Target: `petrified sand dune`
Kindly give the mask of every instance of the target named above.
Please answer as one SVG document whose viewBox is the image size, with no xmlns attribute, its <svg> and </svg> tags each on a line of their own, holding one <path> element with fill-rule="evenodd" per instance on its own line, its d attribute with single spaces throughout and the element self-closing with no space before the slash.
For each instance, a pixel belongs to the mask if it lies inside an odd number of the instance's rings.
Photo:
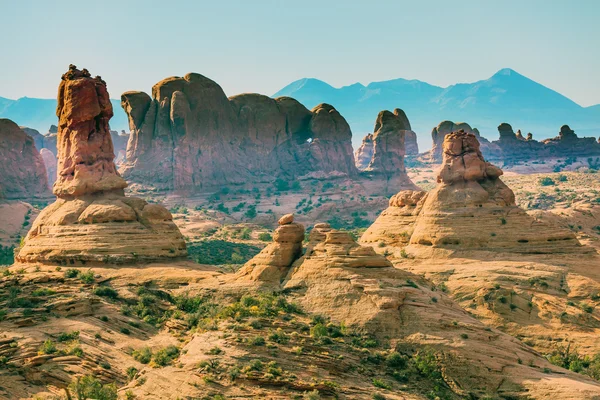
<svg viewBox="0 0 600 400">
<path fill-rule="evenodd" d="M 443 145 L 443 162 L 438 174 L 438 186 L 426 195 L 409 191 L 401 192 L 390 201 L 390 205 L 364 234 L 361 242 L 366 243 L 382 242 L 389 245 L 402 247 L 408 243 L 417 249 L 421 247 L 442 248 L 458 251 L 477 250 L 523 253 L 540 253 L 583 252 L 592 250 L 581 246 L 573 233 L 534 219 L 516 205 L 513 191 L 501 181 L 502 170 L 485 161 L 479 148 L 479 142 L 476 135 L 461 131 L 446 134 Z"/>
<path fill-rule="evenodd" d="M 56 202 L 44 209 L 33 224 L 17 257 L 19 262 L 50 262 L 65 263 L 106 262 L 119 263 L 179 257 L 187 255 L 184 238 L 172 220 L 171 214 L 162 206 L 148 203 L 142 199 L 124 196 L 123 189 L 128 185 L 117 172 L 114 162 L 114 153 L 108 123 L 113 113 L 105 83 L 100 77 L 92 78 L 87 70 L 80 71 L 71 65 L 69 71 L 63 75 L 59 89 L 57 114 L 59 118 L 57 179 L 54 185 L 54 192 L 58 198 Z"/>
</svg>

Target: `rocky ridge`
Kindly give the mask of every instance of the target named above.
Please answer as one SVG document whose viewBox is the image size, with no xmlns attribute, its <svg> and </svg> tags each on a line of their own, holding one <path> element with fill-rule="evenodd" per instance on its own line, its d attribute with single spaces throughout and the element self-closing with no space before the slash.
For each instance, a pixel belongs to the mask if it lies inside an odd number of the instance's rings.
<svg viewBox="0 0 600 400">
<path fill-rule="evenodd" d="M 131 134 L 126 157 L 127 161 L 122 170 L 125 177 L 135 182 L 150 183 L 163 190 L 191 190 L 228 184 L 242 184 L 248 182 L 272 182 L 276 176 L 286 179 L 321 178 L 341 176 L 355 177 L 357 173 L 352 153 L 350 128 L 344 118 L 329 104 L 320 104 L 310 111 L 289 96 L 273 99 L 259 94 L 244 94 L 228 98 L 217 83 L 199 74 L 191 73 L 182 78 L 178 77 L 167 78 L 153 86 L 152 97 L 142 92 L 127 92 L 122 95 L 122 105 L 129 118 Z"/>
</svg>

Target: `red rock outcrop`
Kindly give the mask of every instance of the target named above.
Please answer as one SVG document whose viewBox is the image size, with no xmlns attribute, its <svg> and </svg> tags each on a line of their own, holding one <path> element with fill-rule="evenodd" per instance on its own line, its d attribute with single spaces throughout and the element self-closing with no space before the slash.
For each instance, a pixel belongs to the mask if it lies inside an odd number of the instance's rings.
<svg viewBox="0 0 600 400">
<path fill-rule="evenodd" d="M 115 168 L 113 147 L 108 123 L 113 114 L 105 82 L 99 77 L 92 78 L 86 69 L 81 71 L 71 64 L 68 72 L 63 75 L 58 94 L 57 115 L 59 119 L 57 178 L 53 190 L 58 199 L 39 214 L 17 256 L 18 262 L 68 262 L 72 264 L 82 262 L 105 262 L 120 263 L 179 257 L 187 255 L 184 239 L 172 220 L 171 214 L 163 207 L 138 198 L 125 197 L 123 191 L 127 185 Z"/>
<path fill-rule="evenodd" d="M 47 182 L 47 176 L 43 161 L 36 147 L 34 139 L 28 135 L 12 121 L 7 119 L 0 119 L 0 158 L 2 162 L 0 166 L 0 198 L 15 199 L 25 199 L 39 197 L 44 197 L 50 195 Z"/>
<path fill-rule="evenodd" d="M 405 150 L 404 146 L 405 132 L 402 120 L 396 115 L 386 110 L 379 113 L 376 120 L 373 137 L 373 155 L 369 164 L 365 170 L 370 172 L 381 173 L 387 176 L 402 174 L 406 174 L 404 163 Z"/>
<path fill-rule="evenodd" d="M 122 106 L 128 115 L 131 135 L 127 150 L 126 162 L 122 169 L 124 176 L 133 181 L 151 184 L 160 189 L 175 189 L 194 190 L 226 184 L 239 184 L 261 181 L 270 182 L 276 178 L 295 179 L 305 177 L 356 176 L 357 172 L 352 153 L 350 128 L 344 118 L 331 105 L 321 104 L 310 111 L 289 96 L 274 99 L 258 94 L 244 94 L 228 98 L 217 83 L 199 74 L 190 73 L 183 77 L 168 78 L 153 86 L 152 97 L 142 92 L 125 92 L 121 98 Z"/>
</svg>

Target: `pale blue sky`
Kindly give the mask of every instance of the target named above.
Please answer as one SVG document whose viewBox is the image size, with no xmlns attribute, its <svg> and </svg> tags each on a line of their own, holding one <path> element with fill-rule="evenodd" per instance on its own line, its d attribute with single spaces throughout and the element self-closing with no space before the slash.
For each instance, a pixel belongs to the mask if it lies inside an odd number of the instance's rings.
<svg viewBox="0 0 600 400">
<path fill-rule="evenodd" d="M 357 82 L 366 83 L 396 78 L 418 79 L 442 86 L 485 79 L 503 67 L 509 67 L 567 96 L 584 106 L 600 103 L 600 0 L 556 0 L 354 1 L 350 0 L 292 1 L 259 0 L 179 1 L 128 1 L 0 0 L 0 55 L 0 97 L 54 97 L 61 73 L 72 63 L 103 76 L 114 99 L 127 90 L 150 90 L 152 85 L 165 77 L 193 72 L 204 74 L 220 84 L 229 96 L 243 92 L 257 92 L 270 95 L 294 80 L 304 77 L 319 78 L 337 87 Z"/>
</svg>

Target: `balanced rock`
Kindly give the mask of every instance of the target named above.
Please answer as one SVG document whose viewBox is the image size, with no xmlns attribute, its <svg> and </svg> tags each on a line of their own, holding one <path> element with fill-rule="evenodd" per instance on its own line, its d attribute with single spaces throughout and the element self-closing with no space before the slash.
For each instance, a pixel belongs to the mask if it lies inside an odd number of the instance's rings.
<svg viewBox="0 0 600 400">
<path fill-rule="evenodd" d="M 162 190 L 182 189 L 195 190 L 227 184 L 244 184 L 250 182 L 271 182 L 274 178 L 295 179 L 302 177 L 355 176 L 358 172 L 354 164 L 351 142 L 351 131 L 347 121 L 329 104 L 320 104 L 310 111 L 297 101 L 288 97 L 272 98 L 257 94 L 244 94 L 228 98 L 217 83 L 199 74 L 190 73 L 183 77 L 168 78 L 154 85 L 151 96 L 141 92 L 126 92 L 121 97 L 121 104 L 128 115 L 131 134 L 127 149 L 126 162 L 121 169 L 125 177 L 133 181 L 152 185 Z"/>
<path fill-rule="evenodd" d="M 15 199 L 26 199 L 46 196 L 50 195 L 48 187 L 46 170 L 42 159 L 36 147 L 34 139 L 23 131 L 19 126 L 9 119 L 0 119 L 0 158 L 2 162 L 0 166 L 0 198 Z"/>
<path fill-rule="evenodd" d="M 587 251 L 579 243 L 572 232 L 533 219 L 523 210 L 516 206 L 514 194 L 501 180 L 502 170 L 486 161 L 482 156 L 476 136 L 463 131 L 459 131 L 446 135 L 443 145 L 443 162 L 438 174 L 438 186 L 429 192 L 415 221 L 413 231 L 409 241 L 411 245 L 456 250 L 479 250 L 524 253 L 546 253 Z"/>
<path fill-rule="evenodd" d="M 187 255 L 185 243 L 169 212 L 163 207 L 138 198 L 124 196 L 123 190 L 127 185 L 116 169 L 114 162 L 114 152 L 108 123 L 113 113 L 105 83 L 100 77 L 92 78 L 87 70 L 80 71 L 73 64 L 63 76 L 59 88 L 57 114 L 59 118 L 57 179 L 54 185 L 54 193 L 59 199 L 43 210 L 33 224 L 17 256 L 19 262 L 53 262 L 67 263 L 104 262 L 121 263 L 179 257 Z"/>
<path fill-rule="evenodd" d="M 287 214 L 283 216 L 278 220 L 278 225 L 284 225 L 291 224 L 294 220 L 294 215 L 292 214 Z"/>
<path fill-rule="evenodd" d="M 241 281 L 250 281 L 268 284 L 275 284 L 279 285 L 281 281 L 287 274 L 292 265 L 302 254 L 302 245 L 305 231 L 303 225 L 293 222 L 293 215 L 289 214 L 280 219 L 279 227 L 275 231 L 273 235 L 273 242 L 265 247 L 262 251 L 246 263 L 238 272 L 236 276 L 236 280 Z M 285 223 L 281 223 L 282 219 Z"/>
</svg>

